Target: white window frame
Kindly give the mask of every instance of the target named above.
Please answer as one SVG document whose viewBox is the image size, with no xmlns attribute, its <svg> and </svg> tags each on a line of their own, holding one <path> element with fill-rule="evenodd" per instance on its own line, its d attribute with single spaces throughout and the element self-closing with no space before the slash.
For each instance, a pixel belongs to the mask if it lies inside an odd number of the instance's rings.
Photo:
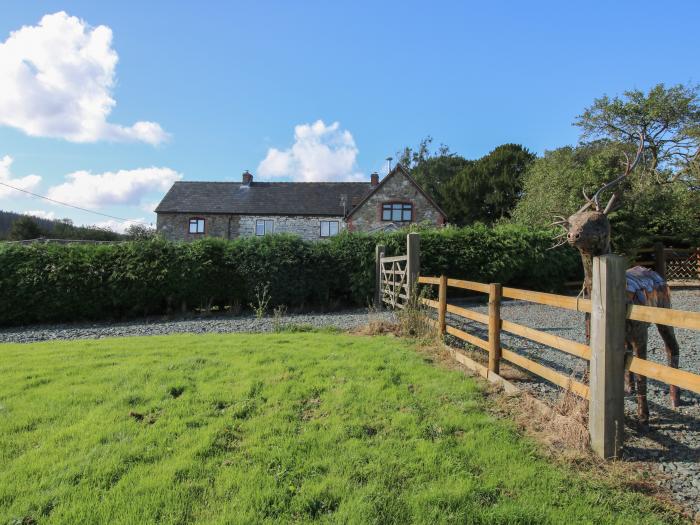
<svg viewBox="0 0 700 525">
<path fill-rule="evenodd" d="M 338 235 L 340 228 L 339 221 L 335 220 L 320 220 L 320 237 L 325 238 L 334 236 Z M 333 233 L 332 228 L 334 224 L 335 231 Z M 326 231 L 324 235 L 324 225 L 326 227 Z"/>
<path fill-rule="evenodd" d="M 255 236 L 262 236 L 272 234 L 274 233 L 274 220 L 268 219 L 256 219 L 255 228 Z"/>
<path fill-rule="evenodd" d="M 193 217 L 189 219 L 188 228 L 188 234 L 205 234 L 205 219 L 200 217 Z"/>
</svg>

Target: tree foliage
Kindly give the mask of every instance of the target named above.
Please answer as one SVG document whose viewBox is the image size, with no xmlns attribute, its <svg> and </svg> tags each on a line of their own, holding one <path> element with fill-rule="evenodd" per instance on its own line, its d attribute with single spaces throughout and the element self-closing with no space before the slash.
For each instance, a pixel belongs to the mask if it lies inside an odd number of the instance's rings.
<svg viewBox="0 0 700 525">
<path fill-rule="evenodd" d="M 480 159 L 468 163 L 446 184 L 445 201 L 445 210 L 452 222 L 462 225 L 480 222 L 490 224 L 509 217 L 519 198 L 522 191 L 523 177 L 528 166 L 536 156 L 519 144 L 505 144 L 498 147 Z"/>
<path fill-rule="evenodd" d="M 546 152 L 544 157 L 535 160 L 530 166 L 525 177 L 523 194 L 514 211 L 513 221 L 519 224 L 544 227 L 551 222 L 554 214 L 567 216 L 578 210 L 585 201 L 584 192 L 591 194 L 602 185 L 620 175 L 622 153 L 630 146 L 607 141 L 598 141 L 573 147 L 569 146 Z M 670 244 L 694 244 L 700 242 L 700 194 L 679 183 L 660 185 L 650 178 L 633 177 L 625 182 L 625 194 L 622 208 L 611 216 L 614 249 L 624 253 L 629 253 L 656 240 L 662 240 Z"/>
<path fill-rule="evenodd" d="M 155 229 L 144 224 L 132 223 L 126 229 L 124 233 L 127 239 L 132 240 L 146 240 L 154 238 L 156 235 L 156 231 Z"/>
<path fill-rule="evenodd" d="M 43 233 L 41 228 L 33 218 L 28 216 L 22 216 L 13 223 L 8 237 L 12 240 L 28 240 L 40 238 Z"/>
<path fill-rule="evenodd" d="M 668 88 L 663 84 L 658 84 L 645 93 L 638 89 L 626 91 L 622 97 L 612 97 L 604 96 L 596 99 L 576 120 L 574 124 L 582 128 L 582 139 L 597 139 L 604 138 L 623 143 L 636 143 L 642 133 L 645 139 L 643 168 L 659 182 L 670 182 L 678 180 L 698 180 L 698 157 L 700 149 L 700 100 L 697 86 L 690 87 L 679 84 Z"/>
<path fill-rule="evenodd" d="M 434 153 L 430 148 L 432 137 L 426 137 L 415 150 L 407 146 L 399 156 L 399 161 L 410 170 L 411 174 L 421 186 L 447 213 L 450 223 L 458 225 L 466 225 L 476 222 L 491 224 L 503 218 L 509 217 L 522 189 L 522 180 L 526 167 L 536 157 L 521 145 L 507 144 L 498 147 L 480 159 L 469 160 L 450 151 L 449 146 L 441 145 Z"/>
<path fill-rule="evenodd" d="M 75 226 L 71 220 L 66 218 L 62 219 L 49 219 L 33 216 L 29 216 L 32 221 L 37 224 L 40 230 L 33 238 L 42 237 L 58 239 L 111 241 L 124 239 L 123 236 L 111 230 L 94 226 Z M 22 214 L 0 210 L 0 239 L 9 238 L 13 224 L 19 220 L 28 216 Z"/>
</svg>

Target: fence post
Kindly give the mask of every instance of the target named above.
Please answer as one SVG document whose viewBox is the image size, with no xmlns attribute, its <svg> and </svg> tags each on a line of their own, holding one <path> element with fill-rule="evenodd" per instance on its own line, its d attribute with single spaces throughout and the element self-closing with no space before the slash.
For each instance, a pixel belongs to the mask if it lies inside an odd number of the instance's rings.
<svg viewBox="0 0 700 525">
<path fill-rule="evenodd" d="M 657 241 L 654 245 L 655 270 L 662 278 L 666 279 L 666 264 L 665 249 L 663 243 Z"/>
<path fill-rule="evenodd" d="M 383 306 L 382 295 L 382 271 L 381 259 L 385 254 L 385 245 L 376 245 L 375 250 L 375 292 L 374 305 L 377 310 L 381 310 Z"/>
<path fill-rule="evenodd" d="M 604 255 L 593 259 L 591 303 L 591 327 L 590 348 L 591 352 L 590 369 L 589 432 L 593 451 L 605 459 L 619 457 L 624 437 L 624 382 L 626 298 L 625 258 L 613 255 Z"/>
<path fill-rule="evenodd" d="M 447 276 L 441 274 L 439 286 L 439 291 L 438 324 L 439 334 L 442 338 L 446 333 L 446 323 L 447 301 Z"/>
<path fill-rule="evenodd" d="M 417 280 L 420 273 L 420 235 L 417 233 L 409 233 L 407 236 L 407 262 L 406 269 L 407 273 L 408 295 L 410 296 L 416 292 L 417 288 Z"/>
<path fill-rule="evenodd" d="M 500 372 L 500 363 L 501 355 L 500 334 L 501 326 L 500 307 L 502 288 L 501 284 L 492 282 L 489 286 L 489 297 L 488 308 L 489 312 L 488 335 L 489 354 L 488 367 L 489 371 L 499 375 Z"/>
</svg>

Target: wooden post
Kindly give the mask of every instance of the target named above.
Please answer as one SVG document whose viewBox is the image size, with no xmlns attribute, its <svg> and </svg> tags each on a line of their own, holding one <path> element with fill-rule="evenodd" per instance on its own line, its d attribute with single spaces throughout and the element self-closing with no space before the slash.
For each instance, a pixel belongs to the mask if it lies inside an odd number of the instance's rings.
<svg viewBox="0 0 700 525">
<path fill-rule="evenodd" d="M 613 255 L 605 255 L 593 259 L 592 291 L 591 296 L 591 313 L 589 430 L 592 450 L 604 459 L 619 458 L 624 438 L 624 384 L 626 297 L 625 258 Z"/>
<path fill-rule="evenodd" d="M 376 275 L 375 282 L 375 292 L 374 305 L 377 310 L 381 310 L 383 308 L 382 293 L 382 271 L 381 258 L 385 256 L 385 245 L 376 245 L 375 252 L 375 271 Z"/>
<path fill-rule="evenodd" d="M 446 324 L 447 302 L 447 276 L 441 275 L 440 279 L 439 288 L 439 293 L 438 322 L 439 334 L 442 338 L 446 333 Z"/>
<path fill-rule="evenodd" d="M 665 249 L 663 243 L 657 242 L 654 247 L 655 270 L 662 278 L 666 279 L 666 264 Z"/>
<path fill-rule="evenodd" d="M 499 375 L 500 372 L 500 362 L 501 356 L 500 333 L 501 328 L 500 307 L 502 288 L 500 283 L 491 283 L 489 286 L 489 300 L 488 304 L 489 308 L 488 338 L 489 354 L 489 360 L 488 365 L 489 371 Z"/>
<path fill-rule="evenodd" d="M 409 233 L 407 236 L 407 263 L 406 267 L 407 275 L 407 281 L 409 293 L 407 295 L 411 296 L 416 293 L 418 277 L 420 273 L 420 235 L 417 233 Z"/>
</svg>

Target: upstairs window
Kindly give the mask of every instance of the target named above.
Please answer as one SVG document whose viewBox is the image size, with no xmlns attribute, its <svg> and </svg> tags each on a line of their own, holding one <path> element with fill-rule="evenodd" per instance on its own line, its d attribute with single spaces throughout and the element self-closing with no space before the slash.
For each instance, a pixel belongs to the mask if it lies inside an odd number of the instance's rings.
<svg viewBox="0 0 700 525">
<path fill-rule="evenodd" d="M 257 219 L 256 222 L 256 228 L 255 230 L 256 236 L 262 236 L 274 233 L 274 220 L 269 220 Z"/>
<path fill-rule="evenodd" d="M 382 221 L 401 222 L 412 222 L 412 204 L 408 203 L 384 203 L 382 209 Z"/>
<path fill-rule="evenodd" d="M 328 237 L 337 235 L 339 230 L 339 221 L 329 221 L 321 220 L 320 223 L 320 237 Z"/>
<path fill-rule="evenodd" d="M 201 218 L 191 218 L 189 221 L 189 234 L 205 234 L 205 219 Z"/>
</svg>

